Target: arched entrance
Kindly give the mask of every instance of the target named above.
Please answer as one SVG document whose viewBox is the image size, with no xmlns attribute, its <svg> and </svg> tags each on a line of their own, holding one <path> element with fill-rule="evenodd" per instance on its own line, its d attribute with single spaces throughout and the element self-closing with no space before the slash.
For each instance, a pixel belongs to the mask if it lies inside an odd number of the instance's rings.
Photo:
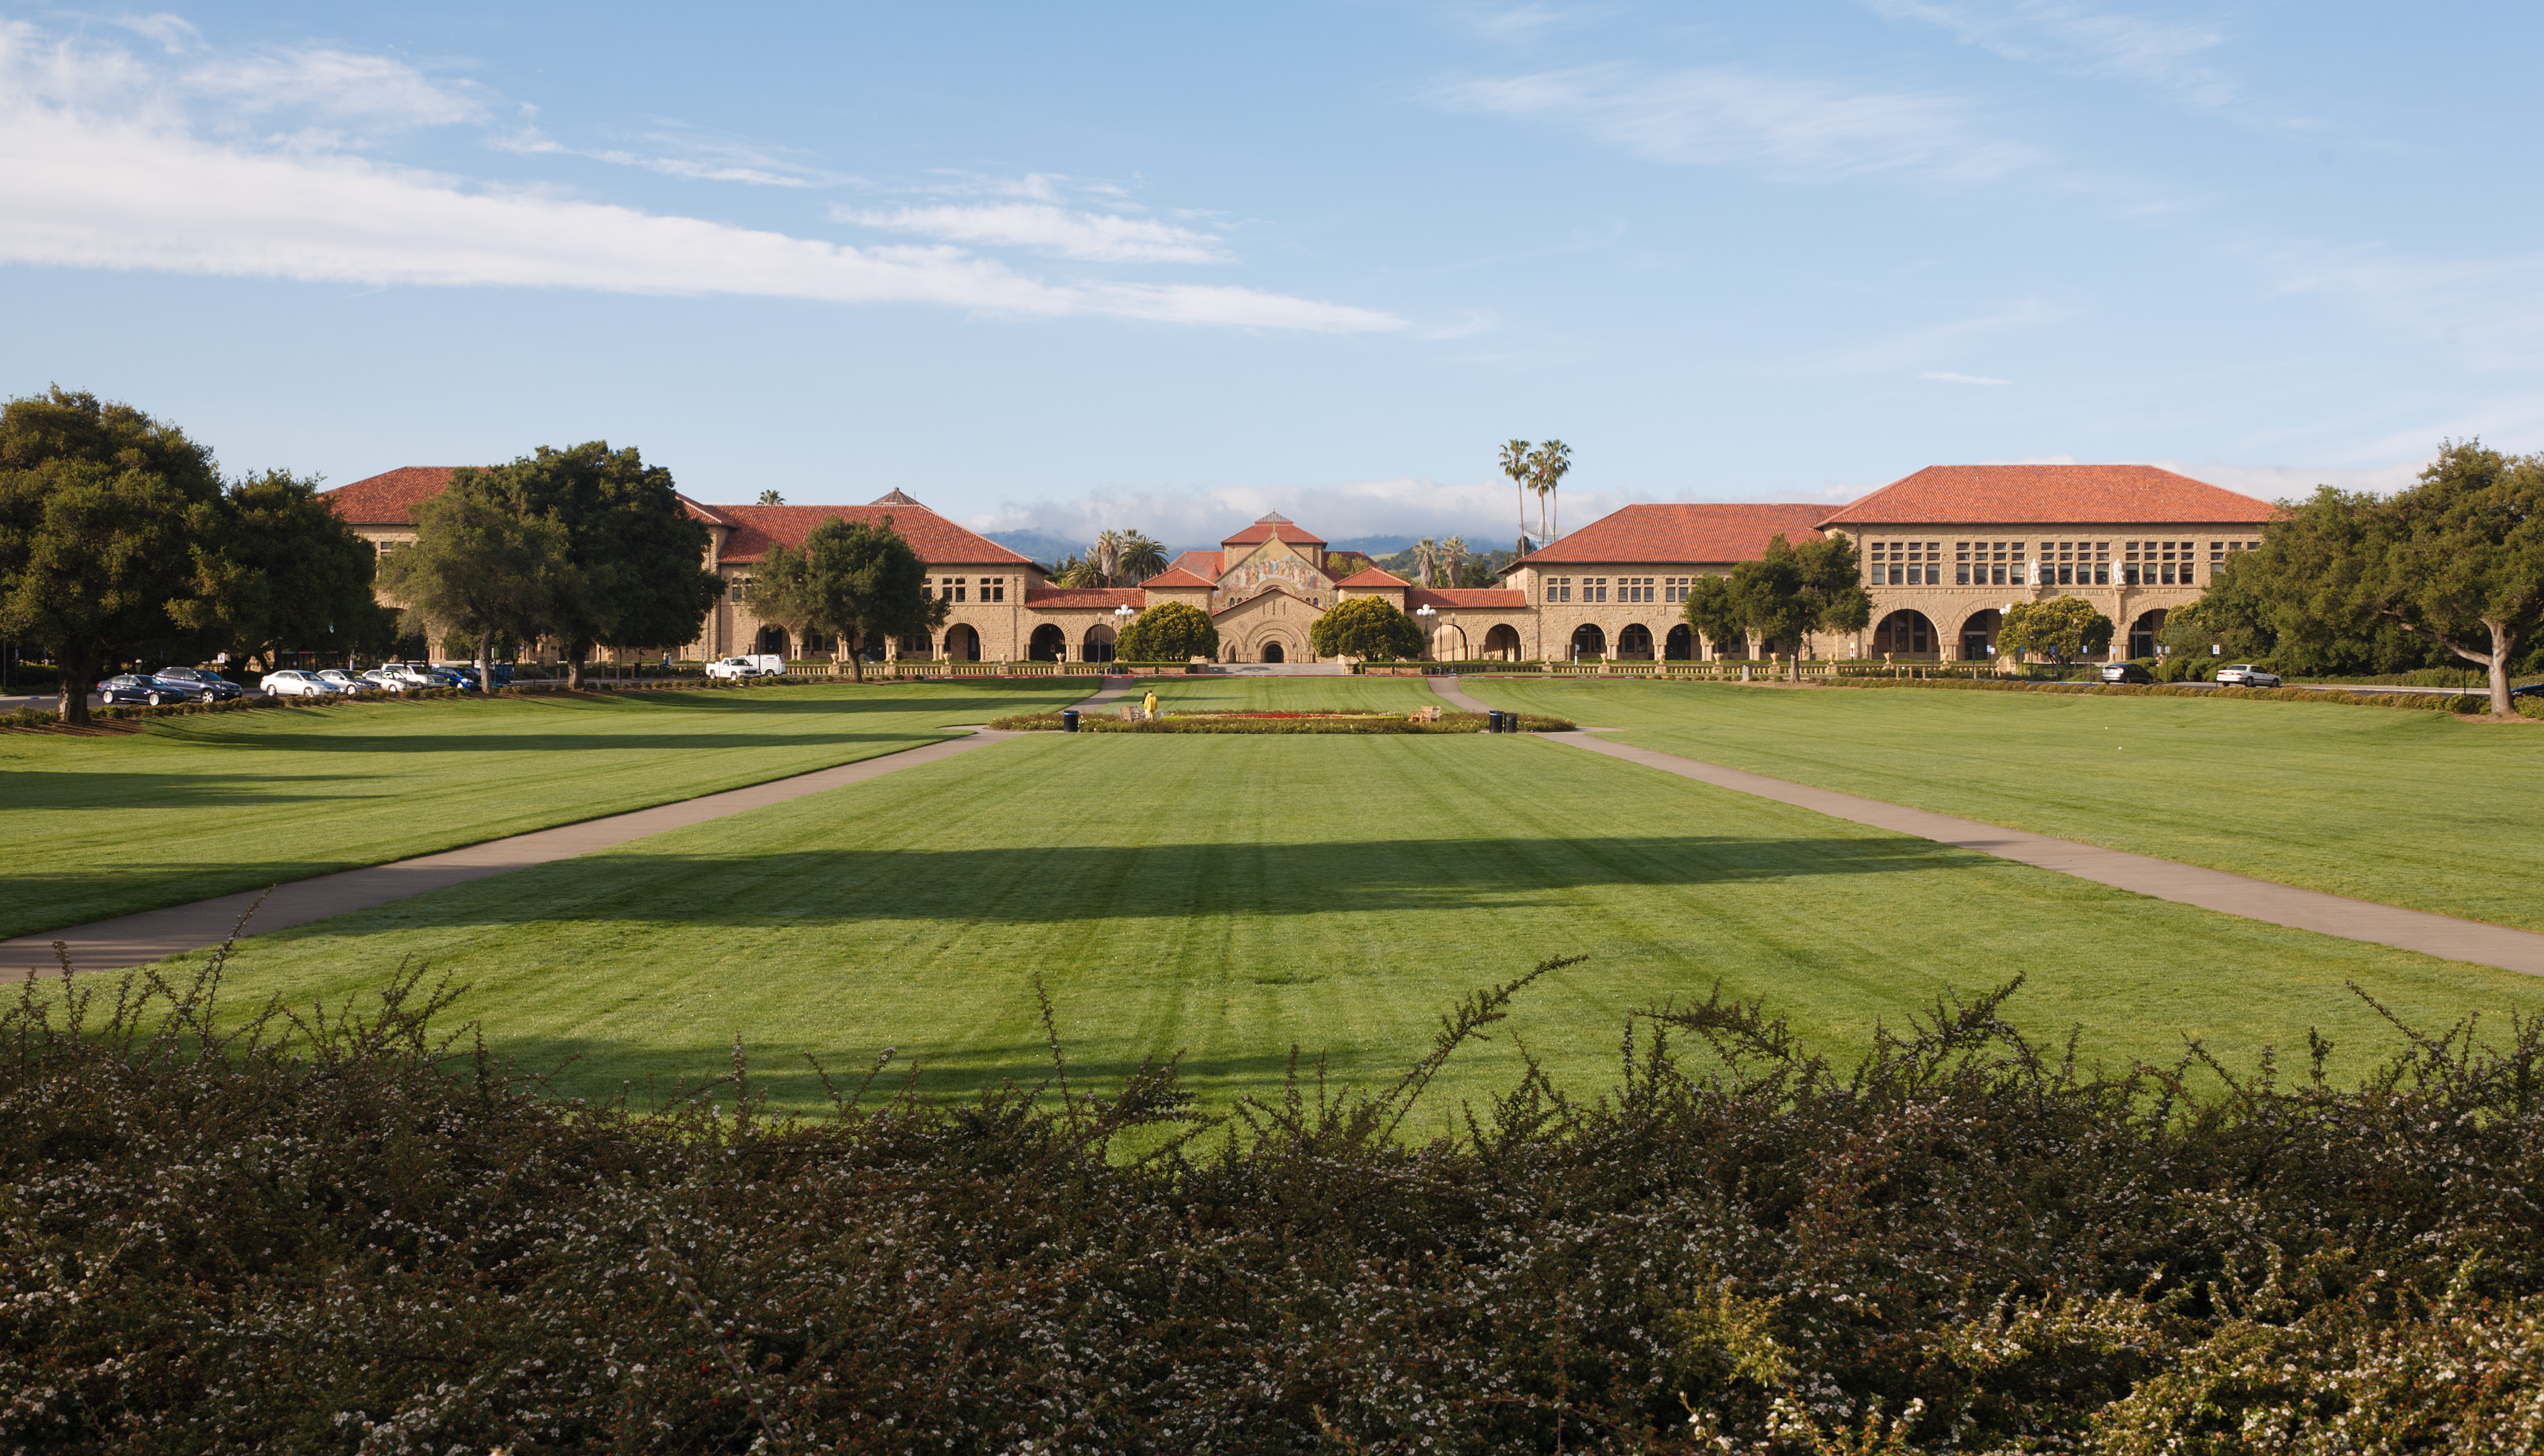
<svg viewBox="0 0 2544 1456">
<path fill-rule="evenodd" d="M 1930 619 L 1922 611 L 1900 610 L 1889 613 L 1878 623 L 1873 634 L 1871 651 L 1877 656 L 1926 656 L 1939 652 L 1939 638 Z"/>
<path fill-rule="evenodd" d="M 1973 614 L 1962 623 L 1960 630 L 1960 661 L 1985 661 L 1989 656 L 2002 620 L 2002 610 L 1990 608 Z"/>
<path fill-rule="evenodd" d="M 2158 640 L 2167 619 L 2167 610 L 2159 608 L 2144 612 L 2132 623 L 2128 636 L 2128 655 L 2132 658 L 2147 658 L 2157 655 Z"/>
<path fill-rule="evenodd" d="M 1491 628 L 1484 639 L 1483 656 L 1489 659 L 1514 662 L 1519 660 L 1522 649 L 1520 637 L 1514 628 L 1506 624 L 1499 624 Z"/>
<path fill-rule="evenodd" d="M 1286 661 L 1284 646 L 1276 640 L 1263 644 L 1261 660 L 1267 664 L 1280 664 Z"/>
<path fill-rule="evenodd" d="M 1673 661 L 1691 661 L 1696 657 L 1694 636 L 1690 628 L 1684 623 L 1672 626 L 1664 640 L 1663 652 L 1664 660 Z"/>
<path fill-rule="evenodd" d="M 782 659 L 788 656 L 789 634 L 780 626 L 763 626 L 758 634 L 756 649 L 757 654 L 777 656 Z"/>
<path fill-rule="evenodd" d="M 944 656 L 947 661 L 968 662 L 980 660 L 980 643 L 977 631 L 967 624 L 958 623 L 948 628 L 944 640 Z"/>
<path fill-rule="evenodd" d="M 1715 660 L 1747 661 L 1752 659 L 1750 643 L 1745 635 L 1713 639 L 1711 645 Z"/>
<path fill-rule="evenodd" d="M 1094 663 L 1108 663 L 1115 660 L 1115 632 L 1110 625 L 1100 622 L 1088 628 L 1083 639 L 1081 661 Z"/>
<path fill-rule="evenodd" d="M 1653 658 L 1653 639 L 1647 627 L 1639 623 L 1630 623 L 1621 629 L 1618 639 L 1617 655 L 1620 659 L 1648 661 Z"/>
<path fill-rule="evenodd" d="M 1604 631 L 1595 623 L 1584 623 L 1577 627 L 1570 640 L 1570 655 L 1572 661 L 1590 661 L 1602 659 L 1606 654 L 1606 637 Z"/>
<path fill-rule="evenodd" d="M 1454 624 L 1444 624 L 1434 629 L 1431 636 L 1430 649 L 1432 660 L 1446 662 L 1468 660 L 1467 638 L 1465 632 Z"/>
<path fill-rule="evenodd" d="M 1064 660 L 1067 636 L 1059 626 L 1047 623 L 1034 628 L 1029 641 L 1029 660 L 1040 662 L 1056 662 Z"/>
</svg>

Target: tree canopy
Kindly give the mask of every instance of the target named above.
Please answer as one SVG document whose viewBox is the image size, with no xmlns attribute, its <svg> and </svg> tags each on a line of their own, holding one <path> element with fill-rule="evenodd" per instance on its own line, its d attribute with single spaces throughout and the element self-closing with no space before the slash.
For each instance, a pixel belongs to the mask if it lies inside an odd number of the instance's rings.
<svg viewBox="0 0 2544 1456">
<path fill-rule="evenodd" d="M 0 633 L 43 649 L 60 669 L 60 711 L 66 723 L 88 722 L 87 691 L 106 666 L 131 656 L 178 653 L 199 647 L 220 618 L 223 594 L 238 583 L 218 553 L 225 537 L 221 480 L 212 453 L 179 430 L 130 406 L 55 387 L 43 395 L 12 399 L 0 408 Z"/>
<path fill-rule="evenodd" d="M 1387 600 L 1372 596 L 1347 598 L 1327 608 L 1311 627 L 1311 643 L 1319 657 L 1346 657 L 1382 660 L 1420 658 L 1426 643 L 1420 625 Z"/>
<path fill-rule="evenodd" d="M 579 686 L 582 667 L 596 647 L 660 647 L 693 641 L 724 589 L 721 578 L 702 564 L 709 541 L 708 529 L 682 507 L 668 469 L 646 465 L 634 446 L 614 450 L 598 440 L 561 449 L 543 446 L 505 465 L 453 474 L 481 480 L 520 514 L 549 517 L 566 531 L 566 570 L 557 576 L 544 626 L 569 666 L 569 684 Z"/>
<path fill-rule="evenodd" d="M 1742 626 L 1768 642 L 1791 650 L 1795 678 L 1805 637 L 1812 632 L 1850 632 L 1862 629 L 1869 620 L 1870 599 L 1863 584 L 1860 561 L 1852 541 L 1841 535 L 1806 541 L 1795 547 L 1780 532 L 1771 539 L 1761 559 L 1736 564 L 1727 578 L 1730 600 Z"/>
<path fill-rule="evenodd" d="M 2444 443 L 2416 485 L 2389 498 L 2323 487 L 2304 502 L 2282 502 L 2282 515 L 2266 528 L 2260 548 L 2234 559 L 2222 590 L 2255 636 L 2267 636 L 2274 660 L 2374 653 L 2383 634 L 2401 632 L 2486 669 L 2494 713 L 2511 714 L 2508 672 L 2544 627 L 2544 454 L 2509 456 L 2473 441 Z"/>
<path fill-rule="evenodd" d="M 929 634 L 946 619 L 951 606 L 927 591 L 928 568 L 887 516 L 873 522 L 830 518 L 813 528 L 800 553 L 773 546 L 753 579 L 751 604 L 755 614 L 800 633 L 808 629 L 837 635 L 846 649 L 854 677 L 862 679 L 863 645 L 871 636 L 900 637 Z"/>
<path fill-rule="evenodd" d="M 2046 656 L 2063 668 L 2074 660 L 2107 650 L 2115 630 L 2113 621 L 2081 597 L 2063 596 L 2037 601 L 2016 603 L 2004 611 L 1997 642 L 2002 650 L 2032 652 Z"/>
<path fill-rule="evenodd" d="M 1216 659 L 1220 645 L 1219 632 L 1207 612 L 1188 604 L 1168 601 L 1151 607 L 1134 618 L 1120 634 L 1116 644 L 1117 659 L 1136 662 L 1180 662 L 1195 658 Z"/>
<path fill-rule="evenodd" d="M 396 637 L 396 612 L 379 605 L 372 592 L 377 560 L 373 548 L 320 499 L 316 482 L 279 469 L 235 481 L 228 490 L 223 555 L 237 579 L 223 597 L 219 636 L 234 659 L 271 658 L 284 648 L 344 653 L 384 650 Z"/>
<path fill-rule="evenodd" d="M 1747 626 L 1740 605 L 1729 578 L 1722 575 L 1699 575 L 1691 585 L 1682 614 L 1683 618 L 1718 655 L 1723 645 L 1739 639 L 1745 656 Z"/>
<path fill-rule="evenodd" d="M 568 529 L 551 516 L 522 514 L 508 491 L 489 472 L 456 471 L 446 489 L 417 507 L 418 539 L 389 553 L 380 564 L 380 584 L 426 621 L 429 640 L 451 632 L 474 639 L 481 686 L 495 691 L 490 662 L 497 638 L 526 640 L 545 634 L 572 573 Z"/>
</svg>

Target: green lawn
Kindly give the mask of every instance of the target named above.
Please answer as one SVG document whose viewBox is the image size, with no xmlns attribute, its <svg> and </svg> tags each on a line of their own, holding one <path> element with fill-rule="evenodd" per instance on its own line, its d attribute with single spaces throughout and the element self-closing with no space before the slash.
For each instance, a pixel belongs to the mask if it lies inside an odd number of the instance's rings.
<svg viewBox="0 0 2544 1456">
<path fill-rule="evenodd" d="M 1621 741 L 1879 799 L 2354 897 L 2544 930 L 2544 729 L 2460 721 L 2438 712 L 2291 703 L 1907 689 L 1788 689 L 1689 684 L 1491 681 L 1464 685 L 1483 701 L 1618 729 Z"/>
<path fill-rule="evenodd" d="M 1455 1071 L 1450 1098 L 1508 1085 L 1520 1039 L 1584 1092 L 1612 1086 L 1622 1023 L 1631 1009 L 1710 987 L 1765 996 L 1822 1047 L 1861 1047 L 1874 1017 L 1898 1018 L 1948 985 L 1975 991 L 2028 975 L 2012 1014 L 2053 1037 L 2080 1022 L 2090 1055 L 2172 1060 L 2191 1033 L 2246 1065 L 2266 1044 L 2293 1055 L 2311 1024 L 2337 1039 L 2351 1071 L 2395 1039 L 2342 985 L 2353 979 L 2425 1025 L 2475 1010 L 2544 1011 L 2544 981 L 2213 915 L 1673 778 L 1534 738 L 1208 738 L 1034 735 L 902 773 L 247 942 L 230 974 L 233 1003 L 346 997 L 376 987 L 410 956 L 463 982 L 492 1046 L 542 1072 L 569 1062 L 558 1089 L 583 1095 L 726 1072 L 737 1033 L 782 1103 L 802 1109 L 820 1098 L 802 1052 L 853 1076 L 884 1046 L 923 1068 L 922 1092 L 948 1094 L 1042 1063 L 1030 978 L 1047 978 L 1078 1079 L 1113 1080 L 1141 1059 L 1182 1051 L 1210 1096 L 1275 1088 L 1293 1042 L 1363 1083 L 1391 1076 L 1425 1044 L 1436 1015 L 1466 991 L 1559 953 L 1592 957 L 1530 991 L 1505 1034 Z"/>
<path fill-rule="evenodd" d="M 1163 710 L 1204 711 L 1227 710 L 1279 711 L 1340 710 L 1405 711 L 1442 702 L 1419 680 L 1346 677 L 1211 677 L 1139 679 L 1128 695 L 1134 698 L 1149 690 L 1156 690 Z"/>
<path fill-rule="evenodd" d="M 939 727 L 1070 702 L 1092 690 L 1091 679 L 1041 682 L 795 687 L 747 690 L 345 705 L 154 720 L 139 734 L 87 737 L 0 733 L 0 938 L 49 930 L 663 803 L 875 756 L 943 737 Z"/>
</svg>

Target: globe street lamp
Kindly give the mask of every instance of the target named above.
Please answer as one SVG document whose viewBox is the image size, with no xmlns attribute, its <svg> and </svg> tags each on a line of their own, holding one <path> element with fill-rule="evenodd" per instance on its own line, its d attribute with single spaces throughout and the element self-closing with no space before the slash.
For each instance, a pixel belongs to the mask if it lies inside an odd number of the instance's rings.
<svg viewBox="0 0 2544 1456">
<path fill-rule="evenodd" d="M 1417 609 L 1416 616 L 1420 619 L 1424 635 L 1425 647 L 1424 654 L 1426 658 L 1432 656 L 1432 633 L 1435 628 L 1437 613 L 1433 607 L 1426 604 Z"/>
<path fill-rule="evenodd" d="M 1126 604 L 1119 604 L 1114 609 L 1113 614 L 1116 620 L 1115 655 L 1118 659 L 1118 640 L 1122 630 L 1127 626 L 1129 618 L 1134 615 L 1133 608 Z"/>
</svg>

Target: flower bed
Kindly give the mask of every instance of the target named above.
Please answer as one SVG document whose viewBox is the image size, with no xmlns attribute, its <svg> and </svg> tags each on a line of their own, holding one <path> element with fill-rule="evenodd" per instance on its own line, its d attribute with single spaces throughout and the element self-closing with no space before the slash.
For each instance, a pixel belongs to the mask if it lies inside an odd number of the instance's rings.
<svg viewBox="0 0 2544 1456">
<path fill-rule="evenodd" d="M 1204 734 L 1471 734 L 1486 730 L 1485 714 L 1445 711 L 1429 720 L 1398 713 L 1219 710 L 1164 715 L 1151 721 L 1081 712 L 1078 731 L 1101 733 Z M 1065 727 L 1060 712 L 1040 712 L 994 719 L 989 726 L 995 730 L 1031 732 L 1060 731 Z M 1540 715 L 1520 715 L 1522 732 L 1569 731 L 1576 726 L 1569 720 Z"/>
</svg>

